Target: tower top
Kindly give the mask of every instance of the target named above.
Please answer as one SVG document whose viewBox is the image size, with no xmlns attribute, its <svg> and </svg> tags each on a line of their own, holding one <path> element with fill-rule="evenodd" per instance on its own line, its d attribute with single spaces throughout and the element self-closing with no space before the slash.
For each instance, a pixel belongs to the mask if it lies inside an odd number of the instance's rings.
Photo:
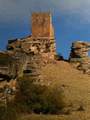
<svg viewBox="0 0 90 120">
<path fill-rule="evenodd" d="M 38 13 L 36 12 L 32 14 L 32 36 L 35 37 L 54 37 L 54 31 L 52 23 L 52 17 L 50 12 L 46 12 L 48 13 L 44 12 L 44 13 L 40 12 Z"/>
</svg>

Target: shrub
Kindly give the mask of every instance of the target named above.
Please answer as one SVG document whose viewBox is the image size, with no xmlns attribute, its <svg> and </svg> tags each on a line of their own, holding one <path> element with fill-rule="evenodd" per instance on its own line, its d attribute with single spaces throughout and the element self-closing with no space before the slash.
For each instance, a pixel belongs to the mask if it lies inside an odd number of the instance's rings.
<svg viewBox="0 0 90 120">
<path fill-rule="evenodd" d="M 5 106 L 7 105 L 2 105 L 4 106 L 0 106 L 0 120 L 17 120 L 17 113 L 15 109 L 15 108 L 10 105 Z"/>
<path fill-rule="evenodd" d="M 0 106 L 0 120 L 5 120 L 5 115 L 6 117 L 5 110 L 5 106 Z"/>
<path fill-rule="evenodd" d="M 16 94 L 15 101 L 14 101 L 16 104 L 19 111 L 20 112 L 27 112 L 31 113 L 29 112 L 42 113 L 46 114 L 48 113 L 55 114 L 60 112 L 65 105 L 65 102 L 64 104 L 62 93 L 60 89 L 54 88 L 48 88 L 48 87 L 43 85 L 43 86 L 38 84 L 34 84 L 33 82 L 34 81 L 30 79 L 32 78 L 21 78 L 20 80 L 19 78 L 18 84 L 19 88 L 18 86 L 18 90 Z"/>
</svg>

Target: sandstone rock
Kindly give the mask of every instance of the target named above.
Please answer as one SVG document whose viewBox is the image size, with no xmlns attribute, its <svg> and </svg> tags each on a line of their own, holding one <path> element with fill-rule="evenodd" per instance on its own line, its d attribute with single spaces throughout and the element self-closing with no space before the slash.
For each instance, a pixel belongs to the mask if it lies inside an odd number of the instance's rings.
<svg viewBox="0 0 90 120">
<path fill-rule="evenodd" d="M 88 55 L 88 51 L 90 50 L 90 43 L 81 41 L 77 41 L 73 43 L 72 44 L 70 56 L 70 61 L 71 63 L 75 63 L 77 68 L 80 70 L 81 70 L 85 73 L 90 74 L 90 59 Z"/>
</svg>

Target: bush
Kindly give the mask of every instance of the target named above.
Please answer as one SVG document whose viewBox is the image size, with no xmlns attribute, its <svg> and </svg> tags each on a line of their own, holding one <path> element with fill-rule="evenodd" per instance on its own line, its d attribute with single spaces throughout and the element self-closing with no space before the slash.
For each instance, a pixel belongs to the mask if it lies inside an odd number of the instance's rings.
<svg viewBox="0 0 90 120">
<path fill-rule="evenodd" d="M 17 120 L 17 113 L 15 109 L 15 108 L 10 105 L 5 106 L 5 105 L 1 106 L 0 107 L 0 120 Z"/>
<path fill-rule="evenodd" d="M 32 79 L 30 78 L 23 77 L 18 80 L 18 84 L 17 88 L 18 88 L 14 101 L 7 101 L 7 102 L 6 106 L 5 104 L 0 104 L 0 120 L 17 120 L 17 116 L 18 117 L 20 113 L 30 113 L 32 112 L 40 114 L 40 113 L 47 114 L 55 114 L 60 113 L 63 108 L 64 108 L 65 104 L 63 100 L 63 96 L 62 91 L 58 88 L 50 88 L 46 86 L 42 85 L 44 86 L 38 84 L 34 84 Z"/>
<path fill-rule="evenodd" d="M 43 86 L 38 84 L 34 84 L 33 82 L 34 81 L 30 79 L 32 78 L 21 78 L 20 80 L 19 78 L 18 84 L 19 88 L 18 86 L 18 90 L 16 94 L 15 101 L 14 101 L 16 104 L 19 111 L 20 112 L 26 112 L 31 113 L 29 112 L 42 113 L 46 114 L 49 113 L 54 114 L 58 113 L 62 110 L 65 105 L 65 102 L 64 104 L 62 93 L 60 89 L 54 88 L 48 88 L 47 86 Z"/>
</svg>

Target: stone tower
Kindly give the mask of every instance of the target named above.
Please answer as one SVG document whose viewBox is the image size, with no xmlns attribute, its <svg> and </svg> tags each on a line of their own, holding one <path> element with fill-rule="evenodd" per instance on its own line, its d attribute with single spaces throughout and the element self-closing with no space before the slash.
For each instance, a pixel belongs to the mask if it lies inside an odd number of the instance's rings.
<svg viewBox="0 0 90 120">
<path fill-rule="evenodd" d="M 41 12 L 37 13 L 35 13 L 37 12 L 33 13 L 31 19 L 32 17 L 31 22 L 32 31 L 31 35 L 30 35 L 26 37 L 21 39 L 9 40 L 9 45 L 8 43 L 7 49 L 12 51 L 13 50 L 17 51 L 18 50 L 22 50 L 29 53 L 32 51 L 35 53 L 51 53 L 53 56 L 55 53 L 56 47 L 55 42 L 54 31 L 52 23 L 52 17 L 50 13 L 44 13 L 46 12 L 42 13 Z"/>
<path fill-rule="evenodd" d="M 32 39 L 35 43 L 35 40 L 40 51 L 40 53 L 50 53 L 54 54 L 55 52 L 55 42 L 54 31 L 52 23 L 52 17 L 50 13 L 42 13 L 38 12 L 40 13 L 33 13 L 32 16 Z"/>
<path fill-rule="evenodd" d="M 32 36 L 35 37 L 49 37 L 53 38 L 54 36 L 54 30 L 52 24 L 52 17 L 50 13 L 33 13 L 32 16 Z"/>
</svg>

